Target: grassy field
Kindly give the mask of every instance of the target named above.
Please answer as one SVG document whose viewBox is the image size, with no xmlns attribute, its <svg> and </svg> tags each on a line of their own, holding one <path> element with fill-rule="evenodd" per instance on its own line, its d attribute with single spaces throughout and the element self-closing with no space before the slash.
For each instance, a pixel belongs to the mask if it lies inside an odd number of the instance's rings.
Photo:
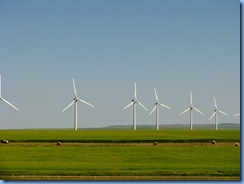
<svg viewBox="0 0 244 184">
<path fill-rule="evenodd" d="M 234 146 L 234 143 L 240 141 L 240 131 L 236 130 L 221 131 L 199 130 L 194 131 L 178 130 L 166 130 L 162 131 L 144 130 L 137 131 L 125 130 L 82 130 L 78 131 L 68 130 L 0 130 L 0 139 L 8 139 L 10 144 L 0 144 L 0 179 L 14 179 L 13 176 L 17 177 L 24 176 L 67 176 L 77 178 L 79 176 L 85 177 L 92 176 L 103 177 L 111 176 L 122 177 L 126 176 L 131 177 L 147 177 L 147 179 L 168 177 L 181 179 L 185 177 L 207 178 L 212 177 L 240 179 L 240 147 Z M 55 141 L 62 141 L 62 146 L 56 146 Z M 213 138 L 218 142 L 214 145 L 210 144 Z M 152 146 L 154 141 L 158 141 L 158 145 Z M 24 177 L 21 179 L 28 179 Z"/>
<path fill-rule="evenodd" d="M 94 142 L 99 143 L 145 143 L 154 141 L 161 142 L 208 142 L 214 140 L 222 142 L 231 142 L 240 140 L 240 130 L 217 130 L 219 131 L 211 130 L 161 130 L 157 131 L 153 130 L 139 130 L 135 131 L 131 130 L 81 130 L 77 131 L 71 130 L 0 130 L 0 139 L 6 139 L 12 142 L 55 142 L 60 141 L 65 142 L 94 143 Z"/>
</svg>

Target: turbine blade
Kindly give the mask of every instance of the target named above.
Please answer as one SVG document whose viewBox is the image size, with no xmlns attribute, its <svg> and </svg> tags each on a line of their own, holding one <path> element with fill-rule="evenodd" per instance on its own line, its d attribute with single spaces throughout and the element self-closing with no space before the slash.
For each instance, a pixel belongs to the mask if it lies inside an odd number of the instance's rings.
<svg viewBox="0 0 244 184">
<path fill-rule="evenodd" d="M 191 107 L 193 105 L 192 96 L 192 92 L 190 92 L 190 101 Z"/>
<path fill-rule="evenodd" d="M 201 111 L 194 107 L 192 108 L 201 114 L 204 115 Z"/>
<path fill-rule="evenodd" d="M 217 112 L 216 110 L 209 119 L 209 120 L 213 118 Z"/>
<path fill-rule="evenodd" d="M 234 114 L 233 116 L 240 116 L 240 113 L 236 113 L 238 114 Z"/>
<path fill-rule="evenodd" d="M 213 97 L 216 110 L 217 109 L 218 109 L 215 97 Z"/>
<path fill-rule="evenodd" d="M 134 85 L 134 93 L 135 101 L 137 98 L 137 93 L 136 86 L 136 82 Z"/>
<path fill-rule="evenodd" d="M 157 102 L 159 101 L 156 90 L 156 88 L 154 88 L 155 95 Z"/>
<path fill-rule="evenodd" d="M 145 107 L 138 101 L 137 101 L 139 105 L 143 107 L 146 111 L 149 111 L 145 108 L 147 107 Z"/>
<path fill-rule="evenodd" d="M 160 106 L 165 107 L 169 109 L 171 109 L 171 108 L 163 104 L 159 103 L 158 103 Z"/>
<path fill-rule="evenodd" d="M 77 98 L 77 100 L 88 105 L 92 107 L 96 107 L 95 106 L 83 100 Z"/>
<path fill-rule="evenodd" d="M 220 110 L 217 111 L 225 115 L 229 115 L 228 114 Z"/>
<path fill-rule="evenodd" d="M 150 115 L 151 115 L 153 111 L 157 108 L 157 105 L 155 105 L 155 106 L 149 114 Z"/>
<path fill-rule="evenodd" d="M 77 97 L 77 93 L 75 83 L 74 77 L 73 79 L 73 85 L 75 97 Z"/>
<path fill-rule="evenodd" d="M 75 103 L 75 100 L 73 100 L 62 112 L 66 111 L 69 107 Z"/>
<path fill-rule="evenodd" d="M 190 110 L 190 107 L 181 113 L 179 114 L 181 115 L 185 113 Z"/>
<path fill-rule="evenodd" d="M 9 102 L 6 100 L 2 98 L 1 99 L 2 101 L 9 105 L 16 110 L 19 111 L 19 109 L 17 108 Z"/>
<path fill-rule="evenodd" d="M 135 101 L 132 102 L 122 109 L 125 109 L 132 105 L 134 102 Z"/>
</svg>

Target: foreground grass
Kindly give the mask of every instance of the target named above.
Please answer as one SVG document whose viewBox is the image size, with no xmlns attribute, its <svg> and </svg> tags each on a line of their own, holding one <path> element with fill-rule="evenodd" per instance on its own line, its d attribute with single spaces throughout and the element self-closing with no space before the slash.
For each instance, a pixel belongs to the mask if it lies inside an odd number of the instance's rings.
<svg viewBox="0 0 244 184">
<path fill-rule="evenodd" d="M 0 143 L 0 179 L 6 179 L 6 176 L 53 176 L 68 176 L 76 178 L 78 176 L 90 177 L 97 176 L 103 177 L 108 176 L 121 177 L 128 176 L 127 179 L 131 177 L 163 177 L 186 177 L 190 178 L 199 177 L 210 177 L 225 178 L 231 177 L 240 178 L 240 147 L 235 147 L 234 142 L 240 142 L 240 130 L 220 130 L 216 131 L 212 130 L 162 130 L 158 131 L 152 130 L 81 130 L 77 131 L 69 130 L 0 130 L 0 139 L 7 139 L 10 143 L 5 145 Z M 212 146 L 211 142 L 214 138 L 218 144 Z M 62 146 L 56 146 L 56 141 L 62 141 Z M 154 141 L 161 143 L 156 146 L 151 146 Z"/>
<path fill-rule="evenodd" d="M 22 146 L 14 145 L 4 145 L 0 146 L 1 157 L 0 164 L 0 175 L 45 175 L 96 176 L 240 176 L 240 148 L 233 146 L 202 146 L 198 145 L 192 146 L 152 146 L 146 145 L 138 146 L 100 145 L 78 146 L 73 146 L 69 145 L 65 146 L 45 145 L 33 145 Z"/>
<path fill-rule="evenodd" d="M 131 130 L 80 130 L 76 131 L 72 130 L 0 130 L 0 139 L 6 139 L 12 142 L 55 142 L 59 141 L 66 142 L 77 142 L 84 143 L 89 142 L 106 143 L 129 143 L 134 142 L 139 143 L 143 143 L 155 141 L 160 142 L 208 142 L 214 139 L 215 141 L 225 142 L 240 141 L 240 130 L 217 130 L 219 131 L 211 130 L 161 130 L 157 131 L 153 130 L 139 130 L 135 131 Z"/>
</svg>

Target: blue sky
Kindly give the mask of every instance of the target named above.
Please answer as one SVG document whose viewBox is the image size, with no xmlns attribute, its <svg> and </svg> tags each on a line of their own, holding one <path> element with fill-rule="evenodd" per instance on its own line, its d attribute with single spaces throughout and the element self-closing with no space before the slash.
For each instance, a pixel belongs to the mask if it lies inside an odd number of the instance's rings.
<svg viewBox="0 0 244 184">
<path fill-rule="evenodd" d="M 96 106 L 92 108 L 82 104 L 78 104 L 78 128 L 97 127 L 112 125 L 132 125 L 132 108 L 122 109 L 133 99 L 134 82 L 137 83 L 138 100 L 150 110 L 154 107 L 155 98 L 153 88 L 156 87 L 160 101 L 171 107 L 172 110 L 160 108 L 160 124 L 188 124 L 190 114 L 178 115 L 189 106 L 189 93 L 193 91 L 193 104 L 206 115 L 194 113 L 193 118 L 194 124 L 207 123 L 215 123 L 208 120 L 214 109 L 213 97 L 215 96 L 220 109 L 229 114 L 229 116 L 219 116 L 219 123 L 240 123 L 240 118 L 232 115 L 240 112 L 240 2 L 236 0 L 173 0 L 83 0 L 21 0 L 0 0 L 0 7 L 0 73 L 2 77 L 2 96 L 20 109 L 19 112 L 0 102 L 0 128 L 6 129 L 21 128 L 73 128 L 73 107 L 63 113 L 62 111 L 71 101 L 74 96 L 71 78 L 75 78 L 78 96 Z M 155 124 L 155 113 L 148 117 L 148 113 L 138 106 L 137 125 Z"/>
</svg>

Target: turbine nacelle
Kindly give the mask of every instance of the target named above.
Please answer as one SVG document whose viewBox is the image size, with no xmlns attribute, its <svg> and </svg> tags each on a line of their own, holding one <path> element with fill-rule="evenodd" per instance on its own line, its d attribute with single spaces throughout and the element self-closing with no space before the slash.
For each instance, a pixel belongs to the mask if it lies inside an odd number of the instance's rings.
<svg viewBox="0 0 244 184">
<path fill-rule="evenodd" d="M 136 130 L 136 103 L 138 103 L 141 107 L 147 111 L 149 110 L 145 109 L 147 108 L 143 106 L 137 99 L 136 87 L 136 83 L 135 82 L 134 95 L 134 99 L 130 102 L 132 103 L 130 103 L 122 109 L 127 109 L 129 107 L 133 105 L 133 129 Z"/>
<path fill-rule="evenodd" d="M 74 109 L 75 107 L 74 112 L 74 129 L 77 130 L 77 102 L 79 101 L 83 103 L 92 107 L 94 107 L 93 105 L 85 101 L 78 98 L 77 95 L 75 84 L 74 78 L 73 80 L 73 87 L 75 96 L 70 104 L 64 109 L 63 108 L 63 112 L 67 110 L 70 106 L 74 104 Z"/>
<path fill-rule="evenodd" d="M 217 103 L 215 97 L 213 97 L 214 101 L 214 103 L 216 110 L 215 108 L 214 112 L 209 119 L 210 121 L 214 116 L 215 118 L 215 130 L 218 130 L 218 118 L 217 114 L 220 113 L 225 114 L 223 115 L 228 115 L 228 114 L 218 109 Z"/>
<path fill-rule="evenodd" d="M 188 108 L 179 114 L 181 115 L 187 112 L 188 111 L 190 111 L 190 128 L 192 131 L 192 110 L 194 110 L 203 115 L 204 115 L 202 112 L 193 106 L 192 93 L 191 91 L 190 94 L 190 104 L 189 108 Z"/>
<path fill-rule="evenodd" d="M 149 115 L 153 114 L 151 113 L 156 110 L 156 130 L 160 129 L 159 128 L 159 117 L 158 112 L 159 114 L 158 106 L 161 106 L 166 108 L 171 109 L 171 108 L 159 102 L 158 96 L 157 95 L 156 88 L 154 88 L 155 96 L 156 100 L 155 105 L 151 112 L 150 111 Z"/>
</svg>

